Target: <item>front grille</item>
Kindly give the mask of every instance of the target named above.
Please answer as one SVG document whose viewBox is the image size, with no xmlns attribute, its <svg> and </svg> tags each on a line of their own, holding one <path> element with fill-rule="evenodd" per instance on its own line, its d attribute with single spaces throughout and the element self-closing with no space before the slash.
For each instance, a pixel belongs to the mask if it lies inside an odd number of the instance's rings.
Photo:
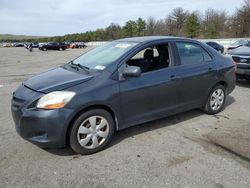
<svg viewBox="0 0 250 188">
<path fill-rule="evenodd" d="M 245 57 L 243 56 L 232 56 L 233 60 L 237 63 L 243 63 L 250 64 L 250 56 Z"/>
<path fill-rule="evenodd" d="M 12 102 L 12 107 L 15 109 L 19 109 L 25 101 L 25 100 L 18 98 L 14 96 L 13 95 Z"/>
</svg>

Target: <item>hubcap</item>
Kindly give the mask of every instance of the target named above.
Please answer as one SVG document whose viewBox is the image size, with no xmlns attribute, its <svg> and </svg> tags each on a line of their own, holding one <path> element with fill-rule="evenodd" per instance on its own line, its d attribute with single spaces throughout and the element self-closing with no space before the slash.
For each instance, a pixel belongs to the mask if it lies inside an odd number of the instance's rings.
<svg viewBox="0 0 250 188">
<path fill-rule="evenodd" d="M 216 110 L 220 109 L 224 101 L 224 91 L 221 89 L 216 89 L 213 93 L 210 99 L 210 106 L 213 110 L 217 111 Z"/>
<path fill-rule="evenodd" d="M 109 133 L 109 125 L 107 121 L 104 117 L 98 116 L 92 116 L 87 119 L 80 125 L 78 130 L 77 137 L 79 144 L 83 147 L 87 149 L 93 149 L 103 144 L 103 143 L 106 139 Z"/>
</svg>

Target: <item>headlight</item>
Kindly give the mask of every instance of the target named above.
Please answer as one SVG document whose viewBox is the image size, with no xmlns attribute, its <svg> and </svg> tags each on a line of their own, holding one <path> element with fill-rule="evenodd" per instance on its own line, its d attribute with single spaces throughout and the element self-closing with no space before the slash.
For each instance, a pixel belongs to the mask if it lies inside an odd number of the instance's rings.
<svg viewBox="0 0 250 188">
<path fill-rule="evenodd" d="M 47 94 L 40 98 L 37 104 L 37 108 L 46 109 L 56 109 L 64 107 L 75 95 L 75 93 L 74 92 L 66 91 L 56 91 Z"/>
</svg>

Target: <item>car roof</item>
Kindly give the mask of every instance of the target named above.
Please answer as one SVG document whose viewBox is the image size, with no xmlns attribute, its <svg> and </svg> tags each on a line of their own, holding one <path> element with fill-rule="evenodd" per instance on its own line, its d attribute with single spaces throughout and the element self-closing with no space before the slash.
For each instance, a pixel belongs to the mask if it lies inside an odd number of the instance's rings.
<svg viewBox="0 0 250 188">
<path fill-rule="evenodd" d="M 145 36 L 143 37 L 138 37 L 126 38 L 117 40 L 115 41 L 122 42 L 139 42 L 137 43 L 146 42 L 150 42 L 158 40 L 171 39 L 169 40 L 174 39 L 178 39 L 192 41 L 197 41 L 189 38 L 178 37 L 170 36 Z"/>
</svg>

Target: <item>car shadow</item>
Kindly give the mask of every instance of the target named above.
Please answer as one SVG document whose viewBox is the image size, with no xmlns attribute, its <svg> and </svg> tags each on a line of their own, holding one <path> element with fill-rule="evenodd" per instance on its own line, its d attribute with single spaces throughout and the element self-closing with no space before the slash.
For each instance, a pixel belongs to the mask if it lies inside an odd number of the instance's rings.
<svg viewBox="0 0 250 188">
<path fill-rule="evenodd" d="M 45 151 L 55 155 L 62 156 L 70 156 L 77 155 L 76 151 L 75 153 L 68 145 L 66 147 L 62 148 L 45 149 L 43 148 L 41 149 L 45 150 Z"/>
<path fill-rule="evenodd" d="M 238 79 L 236 83 L 237 86 L 246 87 L 246 88 L 250 88 L 250 81 L 242 79 Z"/>
<path fill-rule="evenodd" d="M 125 139 L 129 138 L 133 138 L 135 135 L 139 135 L 150 131 L 160 129 L 164 127 L 170 126 L 174 126 L 174 125 L 194 118 L 204 114 L 201 110 L 197 109 L 193 109 L 195 110 L 192 110 L 167 117 L 156 120 L 141 124 L 126 128 L 126 129 L 116 132 L 111 142 L 108 146 L 108 148 L 118 144 Z M 46 151 L 52 154 L 62 156 L 68 156 L 79 155 L 73 151 L 69 146 L 68 146 L 64 148 L 52 149 L 43 149 Z M 230 96 L 228 96 L 225 105 L 226 107 L 229 106 L 235 102 L 235 101 L 234 97 Z"/>
<path fill-rule="evenodd" d="M 156 120 L 141 124 L 133 126 L 117 132 L 116 133 L 114 137 L 109 146 L 110 147 L 117 144 L 123 140 L 127 138 L 132 138 L 136 135 L 143 134 L 143 133 L 169 126 L 173 126 L 181 122 L 185 122 L 185 121 L 189 120 L 205 114 L 202 111 L 198 109 L 194 109 L 186 112 L 181 113 L 171 116 Z M 229 106 L 235 102 L 235 101 L 234 97 L 230 96 L 228 96 L 225 105 L 225 107 Z"/>
<path fill-rule="evenodd" d="M 225 106 L 225 107 L 229 106 L 235 102 L 235 98 L 233 96 L 229 95 L 228 95 L 226 99 Z"/>
</svg>

